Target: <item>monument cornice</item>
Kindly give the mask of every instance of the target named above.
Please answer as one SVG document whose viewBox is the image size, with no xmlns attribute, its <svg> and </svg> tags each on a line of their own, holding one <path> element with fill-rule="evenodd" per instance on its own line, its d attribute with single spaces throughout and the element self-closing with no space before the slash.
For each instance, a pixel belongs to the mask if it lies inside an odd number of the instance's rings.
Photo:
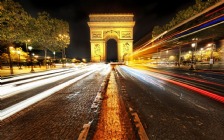
<svg viewBox="0 0 224 140">
<path fill-rule="evenodd" d="M 108 27 L 117 27 L 115 28 L 119 27 L 124 28 L 124 27 L 133 28 L 135 24 L 135 22 L 88 22 L 89 27 L 98 27 L 102 28 L 103 26 L 103 28 Z"/>
<path fill-rule="evenodd" d="M 128 21 L 133 21 L 134 15 L 130 13 L 128 14 L 90 14 L 89 16 L 90 20 L 88 21 L 93 22 L 116 22 L 123 21 L 123 22 L 125 21 L 130 22 Z"/>
</svg>

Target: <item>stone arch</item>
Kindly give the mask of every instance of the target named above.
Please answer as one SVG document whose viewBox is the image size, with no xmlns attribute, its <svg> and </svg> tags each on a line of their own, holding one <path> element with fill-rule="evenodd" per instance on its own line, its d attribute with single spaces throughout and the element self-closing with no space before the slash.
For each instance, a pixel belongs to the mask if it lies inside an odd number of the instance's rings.
<svg viewBox="0 0 224 140">
<path fill-rule="evenodd" d="M 106 52 L 105 56 L 106 58 L 106 62 L 117 62 L 118 56 L 118 44 L 116 39 L 114 38 L 108 38 L 108 40 L 105 40 L 106 47 L 104 48 L 106 48 Z"/>
<path fill-rule="evenodd" d="M 133 28 L 135 24 L 133 20 L 134 15 L 132 14 L 90 14 L 89 16 L 90 20 L 88 24 L 90 28 L 90 34 L 91 54 L 91 61 L 93 62 L 106 61 L 106 43 L 109 39 L 113 39 L 117 41 L 118 54 L 116 55 L 119 57 L 116 59 L 120 62 L 124 61 L 124 56 L 133 52 Z"/>
</svg>

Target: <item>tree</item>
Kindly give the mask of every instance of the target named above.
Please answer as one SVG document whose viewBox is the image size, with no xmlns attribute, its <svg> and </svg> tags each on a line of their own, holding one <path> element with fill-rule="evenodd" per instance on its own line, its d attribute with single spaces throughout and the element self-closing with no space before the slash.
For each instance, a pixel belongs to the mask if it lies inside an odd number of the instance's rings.
<svg viewBox="0 0 224 140">
<path fill-rule="evenodd" d="M 42 12 L 38 13 L 38 17 L 37 18 L 33 18 L 26 12 L 24 10 L 20 4 L 16 2 L 13 2 L 13 0 L 5 0 L 1 2 L 0 3 L 0 45 L 2 48 L 5 47 L 9 56 L 9 60 L 11 58 L 10 55 L 9 46 L 12 46 L 13 44 L 24 43 L 28 44 L 28 39 L 32 45 L 34 49 L 44 50 L 45 52 L 45 58 L 46 60 L 47 50 L 56 51 L 64 50 L 68 45 L 70 41 L 69 32 L 69 26 L 67 22 L 65 21 L 60 20 L 51 18 L 49 14 L 46 12 Z M 10 62 L 10 67 L 12 70 L 12 66 Z M 12 72 L 10 73 L 13 73 L 13 69 Z M 8 61 L 11 62 L 11 60 Z"/>
<path fill-rule="evenodd" d="M 10 52 L 9 46 L 14 42 L 19 42 L 23 41 L 24 37 L 25 36 L 24 31 L 26 31 L 27 25 L 30 18 L 31 18 L 28 13 L 24 11 L 24 10 L 20 4 L 11 0 L 5 0 L 0 3 L 0 15 L 1 13 L 0 20 L 0 42 L 3 44 L 7 44 L 5 45 L 1 45 L 7 47 L 7 51 L 9 56 L 10 70 L 11 74 L 13 74 L 13 70 L 11 61 Z"/>
<path fill-rule="evenodd" d="M 52 19 L 53 21 L 53 27 L 54 27 L 52 31 L 52 42 L 53 40 L 51 47 L 49 48 L 53 53 L 53 51 L 58 52 L 62 50 L 64 50 L 64 48 L 67 48 L 70 43 L 69 28 L 69 24 L 65 21 L 56 19 Z"/>
<path fill-rule="evenodd" d="M 211 0 L 204 2 L 203 2 L 200 0 L 196 0 L 196 4 L 192 6 L 190 6 L 186 9 L 182 10 L 178 12 L 177 13 L 175 17 L 168 23 L 158 29 L 159 26 L 154 27 L 152 32 L 152 36 L 155 37 L 161 33 L 172 28 L 173 27 L 187 19 L 199 13 L 205 9 L 218 2 L 222 0 Z M 186 29 L 187 28 L 191 27 L 192 25 L 188 23 L 189 24 L 185 24 L 185 26 L 181 26 Z M 201 22 L 201 20 L 197 21 L 200 22 Z"/>
<path fill-rule="evenodd" d="M 27 34 L 24 34 L 24 31 L 26 31 L 27 25 L 28 24 L 30 19 L 31 19 L 31 16 L 26 12 L 24 10 L 19 3 L 15 2 L 14 2 L 11 0 L 5 0 L 1 3 L 0 14 L 1 12 L 0 21 L 0 40 L 1 42 L 5 42 L 9 44 L 14 42 L 16 41 L 21 42 L 19 41 L 23 41 L 24 37 Z"/>
<path fill-rule="evenodd" d="M 47 50 L 49 50 L 53 52 L 59 52 L 60 50 L 64 50 L 68 45 L 70 41 L 69 32 L 69 26 L 67 22 L 57 19 L 55 19 L 51 18 L 49 14 L 46 12 L 42 12 L 37 14 L 39 15 L 35 21 L 35 25 L 34 27 L 36 30 L 34 34 L 35 38 L 34 39 L 33 45 L 36 46 L 36 49 L 44 50 L 45 52 L 45 60 L 47 55 Z"/>
</svg>

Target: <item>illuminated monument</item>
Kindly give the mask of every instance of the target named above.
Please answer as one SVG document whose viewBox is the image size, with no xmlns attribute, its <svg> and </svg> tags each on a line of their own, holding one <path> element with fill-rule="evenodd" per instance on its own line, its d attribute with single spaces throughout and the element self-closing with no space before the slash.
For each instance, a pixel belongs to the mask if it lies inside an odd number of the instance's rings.
<svg viewBox="0 0 224 140">
<path fill-rule="evenodd" d="M 107 56 L 106 52 L 107 46 L 107 40 L 112 39 L 116 40 L 117 44 L 117 52 L 118 52 L 117 56 L 118 56 L 117 60 L 120 62 L 125 61 L 123 60 L 127 58 L 125 57 L 133 52 L 133 28 L 135 24 L 133 20 L 134 16 L 133 14 L 90 14 L 89 16 L 89 20 L 88 24 L 90 28 L 90 33 L 91 53 L 91 61 L 94 62 L 106 61 Z"/>
</svg>

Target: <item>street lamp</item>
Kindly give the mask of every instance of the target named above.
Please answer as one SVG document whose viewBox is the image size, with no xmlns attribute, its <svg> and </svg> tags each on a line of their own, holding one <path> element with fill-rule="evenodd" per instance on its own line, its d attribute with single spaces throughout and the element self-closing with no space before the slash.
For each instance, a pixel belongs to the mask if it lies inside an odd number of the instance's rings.
<svg viewBox="0 0 224 140">
<path fill-rule="evenodd" d="M 85 64 L 86 60 L 84 57 L 82 60 Z"/>
<path fill-rule="evenodd" d="M 216 48 L 216 44 L 215 43 L 209 44 L 207 45 L 211 47 L 210 61 L 209 64 L 210 62 L 210 69 L 212 69 L 214 61 L 213 54 L 213 49 Z"/>
<path fill-rule="evenodd" d="M 46 57 L 47 59 L 46 63 L 47 62 L 46 66 L 48 67 L 46 68 L 50 68 L 51 64 L 50 66 L 50 57 L 49 56 Z"/>
<path fill-rule="evenodd" d="M 19 57 L 19 69 L 23 69 L 21 68 L 20 57 L 20 53 L 21 53 L 18 49 L 17 53 Z"/>
<path fill-rule="evenodd" d="M 29 39 L 25 41 L 26 45 L 26 52 L 28 52 L 28 47 L 27 46 L 30 41 L 30 39 Z"/>
<path fill-rule="evenodd" d="M 55 60 L 55 51 L 53 52 L 54 56 L 54 62 Z"/>
<path fill-rule="evenodd" d="M 32 55 L 30 54 L 31 66 L 31 71 L 29 72 L 34 72 L 33 65 Z M 30 52 L 31 54 L 32 47 L 33 46 L 28 46 L 28 48 Z"/>
<path fill-rule="evenodd" d="M 191 66 L 189 70 L 194 70 L 193 64 L 194 60 L 194 48 L 196 47 L 196 43 L 192 43 L 191 45 L 192 47 L 192 51 L 191 62 Z"/>
</svg>

